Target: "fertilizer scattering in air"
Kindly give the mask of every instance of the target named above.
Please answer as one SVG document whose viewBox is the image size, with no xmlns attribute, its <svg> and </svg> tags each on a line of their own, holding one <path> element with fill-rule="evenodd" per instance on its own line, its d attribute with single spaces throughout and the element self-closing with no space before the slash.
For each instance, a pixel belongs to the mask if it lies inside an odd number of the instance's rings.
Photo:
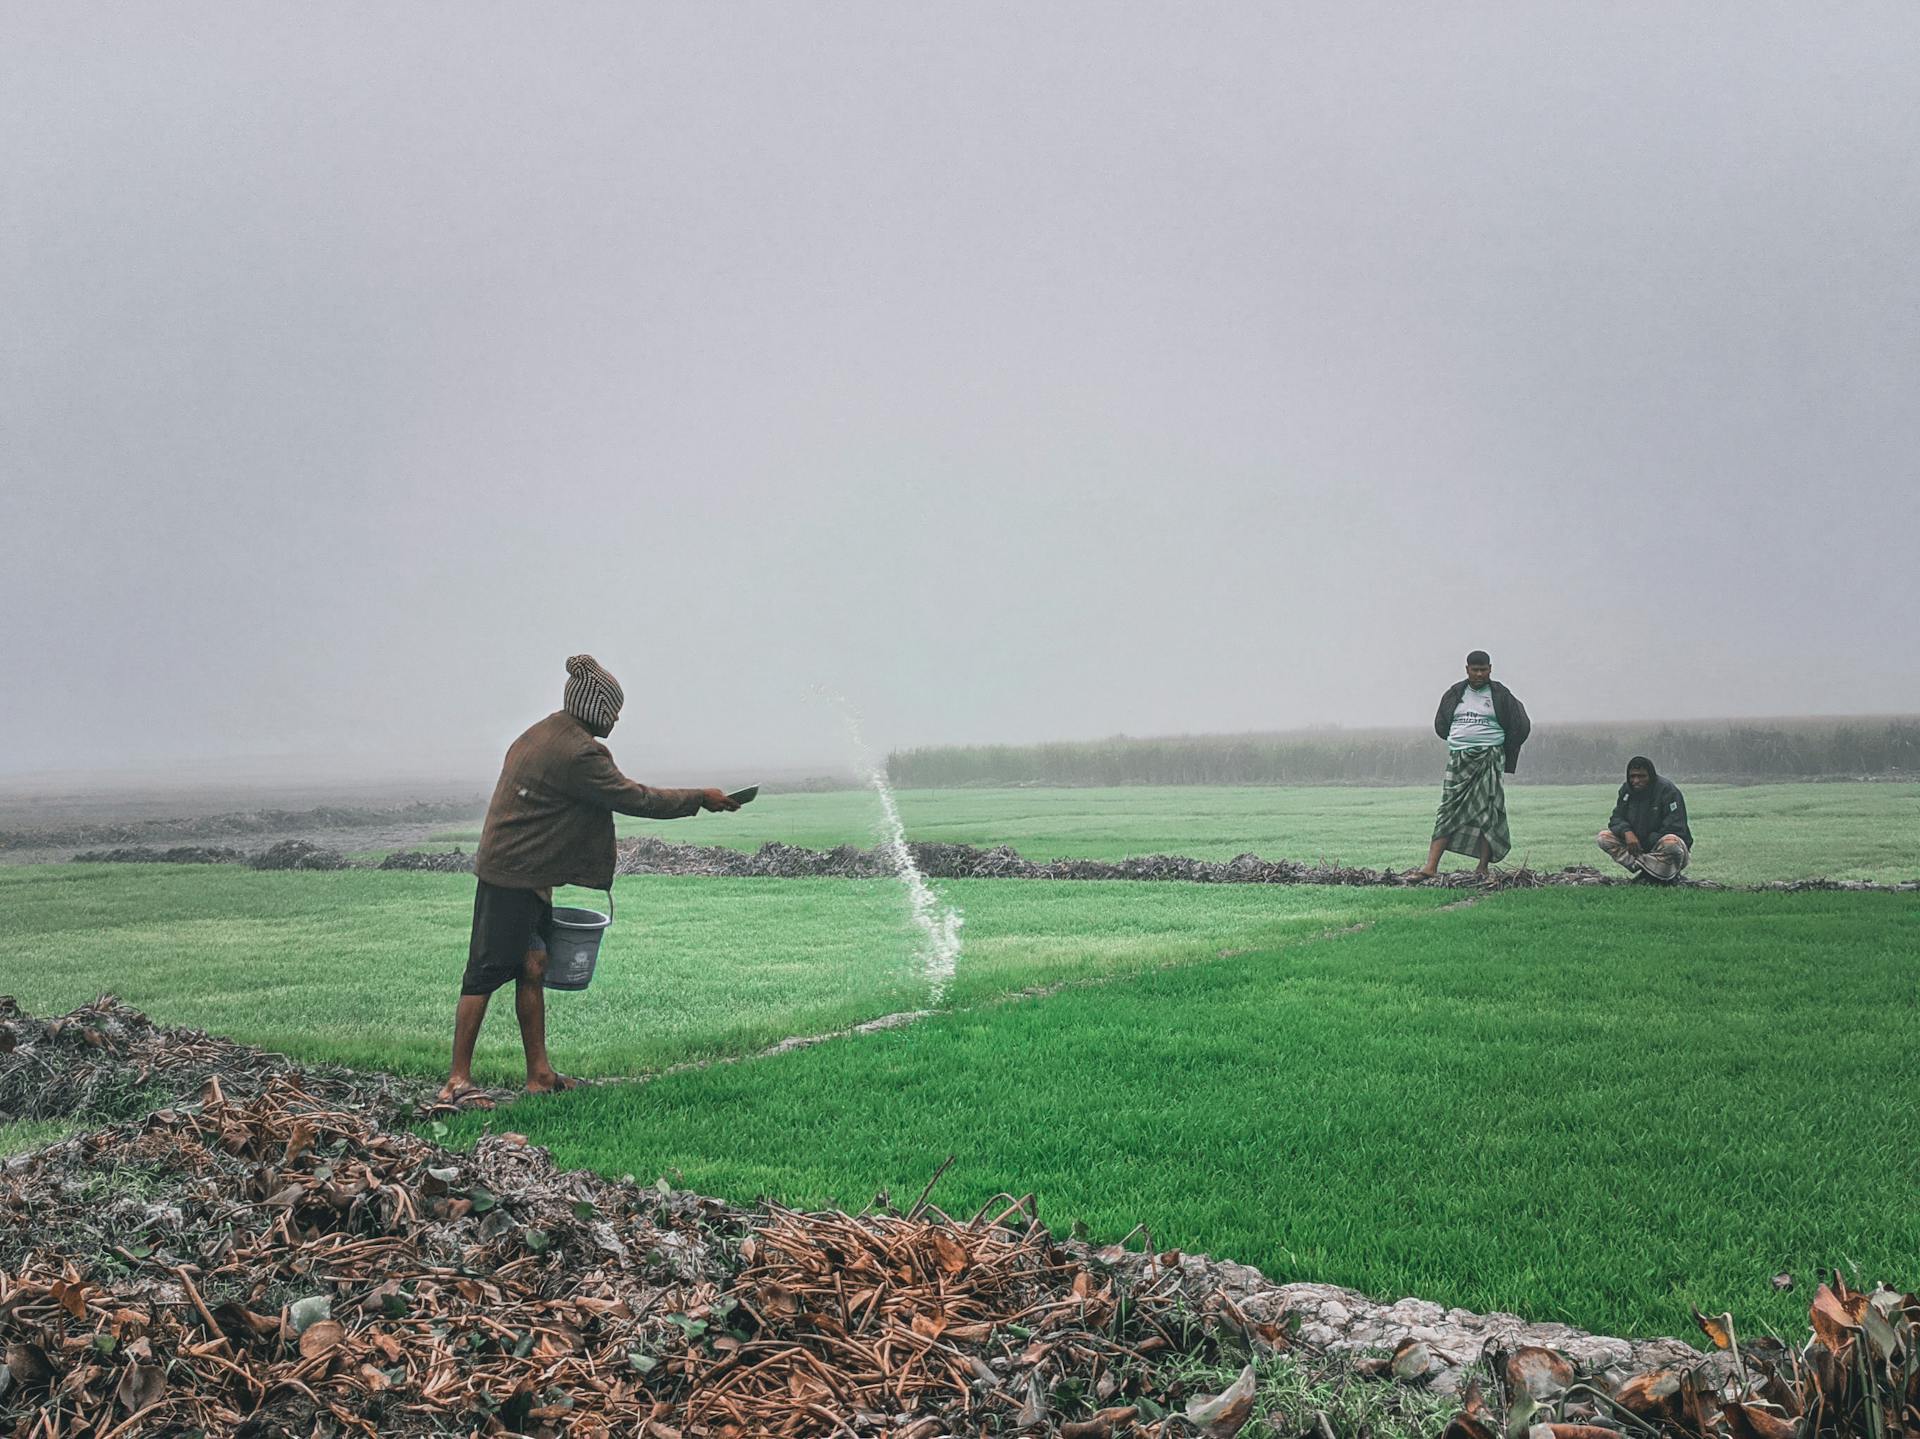
<svg viewBox="0 0 1920 1439">
<path fill-rule="evenodd" d="M 911 917 L 925 935 L 923 958 L 930 985 L 932 1003 L 939 1004 L 955 973 L 960 950 L 960 929 L 965 919 L 955 907 L 942 904 L 927 882 L 908 847 L 898 807 L 882 768 L 875 766 L 868 771 L 869 781 L 881 802 L 886 825 L 883 846 L 908 894 Z"/>
<path fill-rule="evenodd" d="M 956 972 L 961 946 L 960 931 L 965 919 L 956 908 L 941 901 L 928 884 L 909 847 L 900 813 L 882 763 L 875 759 L 852 705 L 843 697 L 821 686 L 812 692 L 837 706 L 858 756 L 859 767 L 879 799 L 884 823 L 880 846 L 907 893 L 911 920 L 922 931 L 921 960 L 931 991 L 931 1003 L 939 1005 Z"/>
</svg>

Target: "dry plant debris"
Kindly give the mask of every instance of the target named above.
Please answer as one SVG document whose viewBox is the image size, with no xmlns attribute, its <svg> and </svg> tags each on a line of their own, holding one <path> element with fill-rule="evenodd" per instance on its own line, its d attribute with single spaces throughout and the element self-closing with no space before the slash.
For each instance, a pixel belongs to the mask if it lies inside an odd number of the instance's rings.
<svg viewBox="0 0 1920 1439">
<path fill-rule="evenodd" d="M 935 879 L 1117 880 L 1219 884 L 1394 886 L 1408 883 L 1403 874 L 1341 864 L 1267 860 L 1250 853 L 1223 862 L 1173 855 L 1147 855 L 1113 861 L 1077 858 L 1034 861 L 1007 846 L 981 848 L 965 844 L 917 842 L 907 846 L 923 875 Z M 842 846 L 821 852 L 770 841 L 751 854 L 722 848 L 677 844 L 648 835 L 620 842 L 619 873 L 664 873 L 735 877 L 885 877 L 894 874 L 894 859 L 885 849 Z M 1612 882 L 1597 872 L 1561 875 L 1518 869 L 1498 871 L 1496 885 L 1529 885 Z M 1432 883 L 1453 888 L 1475 883 L 1465 871 L 1443 875 Z"/>
<path fill-rule="evenodd" d="M 143 1120 L 65 1141 L 0 1170 L 0 1335 L 6 1355 L 0 1417 L 17 1437 L 184 1432 L 243 1435 L 625 1432 L 665 1412 L 644 1372 L 683 1341 L 671 1318 L 715 1297 L 728 1266 L 708 1227 L 717 1205 L 560 1172 L 511 1136 L 487 1140 L 471 1154 L 449 1154 L 422 1138 L 318 1101 L 293 1075 L 272 1078 L 258 1096 L 232 1100 L 214 1078 L 198 1103 L 160 1108 Z"/>
<path fill-rule="evenodd" d="M 916 842 L 907 846 L 922 874 L 933 879 L 1119 880 L 1221 884 L 1404 886 L 1414 882 L 1407 872 L 1344 865 L 1265 859 L 1249 852 L 1224 862 L 1174 855 L 1148 855 L 1112 861 L 1089 859 L 1028 860 L 1009 846 L 982 848 L 964 844 Z M 619 874 L 657 873 L 722 877 L 887 877 L 895 872 L 889 851 L 841 846 L 822 852 L 770 841 L 753 853 L 678 843 L 642 835 L 619 843 Z M 1462 869 L 1423 882 L 1432 887 L 1492 889 L 1630 884 L 1630 877 L 1581 864 L 1547 872 L 1523 866 L 1495 868 L 1489 884 Z M 1749 887 L 1769 891 L 1833 890 L 1910 892 L 1920 888 L 1920 882 L 1893 885 L 1808 878 Z M 381 865 L 392 868 L 472 868 L 470 856 L 394 854 Z M 1733 888 L 1710 881 L 1682 880 L 1685 888 Z"/>
<path fill-rule="evenodd" d="M 1156 1374 L 1179 1329 L 1170 1300 L 1130 1293 L 1082 1256 L 1059 1247 L 1031 1215 L 1031 1197 L 959 1225 L 948 1217 L 819 1215 L 772 1209 L 741 1246 L 741 1268 L 724 1302 L 739 1319 L 735 1333 L 687 1351 L 686 1421 L 718 1435 L 823 1436 L 848 1432 L 913 1435 L 1037 1432 L 1089 1439 L 1159 1433 L 1176 1395 Z M 1231 1434 L 1251 1412 L 1251 1392 L 1237 1411 L 1213 1414 L 1205 1432 Z"/>
<path fill-rule="evenodd" d="M 1818 1288 L 1810 1309 L 1811 1336 L 1797 1351 L 1770 1337 L 1740 1340 L 1731 1315 L 1694 1315 L 1702 1331 L 1730 1361 L 1727 1365 L 1665 1368 L 1636 1374 L 1612 1387 L 1581 1380 L 1560 1356 L 1544 1349 L 1522 1348 L 1501 1355 L 1495 1365 L 1498 1409 L 1475 1386 L 1443 1439 L 1592 1439 L 1630 1434 L 1709 1439 L 1910 1439 L 1920 1436 L 1920 1298 L 1883 1287 L 1858 1292 L 1837 1274 Z"/>
<path fill-rule="evenodd" d="M 262 850 L 249 852 L 230 847 L 178 846 L 163 850 L 141 846 L 128 846 L 76 853 L 72 858 L 75 863 L 243 864 L 255 870 L 334 870 L 355 867 L 339 849 L 322 846 L 306 839 L 293 838 L 280 841 Z"/>
<path fill-rule="evenodd" d="M 201 1099 L 10 1162 L 0 1180 L 0 1338 L 6 1345 L 0 1416 L 16 1439 L 194 1431 L 238 1435 L 451 1434 L 712 1436 L 1031 1432 L 1080 1439 L 1200 1433 L 1226 1439 L 1252 1412 L 1251 1381 L 1190 1404 L 1196 1422 L 1166 1427 L 1178 1386 L 1156 1381 L 1154 1359 L 1172 1345 L 1159 1310 L 1061 1248 L 1017 1204 L 990 1220 L 768 1212 L 730 1252 L 727 1211 L 709 1201 L 555 1172 L 544 1154 L 507 1135 L 460 1156 L 317 1102 L 290 1076 L 246 1100 L 229 1099 L 214 1078 Z"/>
<path fill-rule="evenodd" d="M 296 1071 L 279 1058 L 187 1030 L 165 1030 L 108 999 L 57 1020 L 36 1019 L 0 998 L 0 1093 L 19 1115 L 110 1117 L 156 1093 L 185 1094 L 131 1119 L 0 1162 L 0 1433 L 16 1439 L 129 1439 L 145 1435 L 501 1435 L 721 1439 L 1022 1434 L 1070 1439 L 1230 1439 L 1258 1408 L 1254 1366 L 1215 1392 L 1190 1392 L 1195 1360 L 1216 1374 L 1268 1353 L 1313 1358 L 1304 1310 L 1268 1304 L 1242 1265 L 1053 1241 L 1027 1195 L 957 1221 L 920 1201 L 904 1215 L 739 1211 L 692 1194 L 559 1170 L 546 1153 L 507 1133 L 455 1154 L 399 1123 L 416 1111 L 408 1083 L 379 1076 Z M 1625 1371 L 1581 1366 L 1551 1347 L 1515 1342 L 1490 1355 L 1490 1382 L 1469 1388 L 1447 1439 L 1597 1439 L 1618 1434 L 1692 1439 L 1920 1439 L 1920 1297 L 1888 1289 L 1857 1290 L 1837 1276 L 1816 1291 L 1805 1345 L 1739 1338 L 1730 1315 L 1695 1317 L 1718 1352 Z M 1381 1383 L 1431 1391 L 1451 1371 L 1412 1334 L 1366 1365 Z"/>
<path fill-rule="evenodd" d="M 143 1115 L 165 1100 L 191 1097 L 216 1075 L 229 1095 L 256 1092 L 273 1077 L 297 1072 L 311 1095 L 359 1110 L 394 1116 L 410 1111 L 431 1095 L 431 1084 L 330 1066 L 296 1067 L 288 1058 L 188 1028 L 164 1028 L 109 994 L 62 1017 L 45 1019 L 24 1013 L 11 996 L 0 996 L 0 1121 L 75 1118 L 91 1124 Z"/>
<path fill-rule="evenodd" d="M 0 1162 L 0 1432 L 22 1439 L 116 1439 L 165 1433 L 224 1435 L 643 1434 L 653 1439 L 745 1439 L 746 1435 L 1028 1433 L 1087 1439 L 1200 1433 L 1226 1439 L 1252 1411 L 1251 1379 L 1224 1395 L 1190 1395 L 1154 1361 L 1207 1346 L 1201 1331 L 1172 1328 L 1173 1300 L 1132 1292 L 1093 1258 L 1056 1246 L 1025 1200 L 959 1225 L 944 1215 L 743 1213 L 698 1196 L 558 1170 L 546 1153 L 507 1133 L 455 1154 L 397 1123 L 416 1112 L 412 1085 L 378 1076 L 296 1071 L 282 1059 L 189 1030 L 165 1030 L 108 998 L 56 1020 L 37 1019 L 0 1000 L 0 1089 L 23 1115 L 111 1118 L 155 1095 L 180 1095 L 142 1115 Z"/>
<path fill-rule="evenodd" d="M 907 846 L 922 874 L 933 879 L 1121 880 L 1213 884 L 1327 885 L 1369 887 L 1410 885 L 1497 890 L 1625 885 L 1633 877 L 1581 864 L 1548 871 L 1525 866 L 1495 867 L 1488 882 L 1463 869 L 1416 881 L 1409 872 L 1318 862 L 1267 860 L 1249 852 L 1224 862 L 1174 855 L 1145 855 L 1113 861 L 1090 859 L 1030 860 L 1008 846 L 985 847 L 917 841 Z M 751 853 L 723 847 L 682 844 L 647 835 L 620 841 L 616 873 L 716 877 L 807 878 L 885 878 L 895 874 L 894 857 L 884 848 L 863 849 L 848 845 L 817 851 L 772 840 Z M 76 863 L 238 863 L 257 869 L 333 869 L 367 867 L 389 871 L 472 872 L 475 856 L 460 850 L 390 852 L 376 864 L 362 867 L 339 853 L 297 839 L 252 854 L 235 849 L 126 847 L 75 854 Z M 1810 891 L 1915 892 L 1920 881 L 1895 884 L 1813 878 L 1740 887 L 1682 877 L 1677 887 L 1782 892 Z"/>
<path fill-rule="evenodd" d="M 379 829 L 476 820 L 484 811 L 487 799 L 483 793 L 465 799 L 378 806 L 323 805 L 301 810 L 262 809 L 193 816 L 179 816 L 19 827 L 0 829 L 0 852 L 100 846 L 150 846 L 165 840 L 204 840 L 265 835 Z"/>
</svg>

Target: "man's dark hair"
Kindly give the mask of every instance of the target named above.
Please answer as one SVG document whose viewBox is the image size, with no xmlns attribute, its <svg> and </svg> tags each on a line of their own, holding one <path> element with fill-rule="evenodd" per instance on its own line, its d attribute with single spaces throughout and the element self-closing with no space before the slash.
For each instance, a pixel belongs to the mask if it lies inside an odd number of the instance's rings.
<svg viewBox="0 0 1920 1439">
<path fill-rule="evenodd" d="M 1467 665 L 1491 665 L 1490 657 L 1486 651 L 1477 649 L 1468 653 L 1466 660 Z"/>
<path fill-rule="evenodd" d="M 1627 771 L 1629 775 L 1636 770 L 1646 772 L 1650 778 L 1657 777 L 1657 771 L 1649 758 L 1641 755 L 1635 755 L 1628 761 Z"/>
</svg>

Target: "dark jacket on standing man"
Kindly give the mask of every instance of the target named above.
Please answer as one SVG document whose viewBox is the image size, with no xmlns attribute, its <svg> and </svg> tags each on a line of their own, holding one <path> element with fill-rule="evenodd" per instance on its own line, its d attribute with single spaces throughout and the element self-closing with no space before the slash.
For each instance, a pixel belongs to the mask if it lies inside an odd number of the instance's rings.
<svg viewBox="0 0 1920 1439">
<path fill-rule="evenodd" d="M 1621 785 L 1608 827 L 1614 836 L 1622 840 L 1629 831 L 1633 832 L 1643 848 L 1651 849 L 1667 834 L 1676 834 L 1691 850 L 1695 844 L 1688 823 L 1684 797 L 1676 785 L 1653 770 L 1650 761 L 1636 760 L 1629 768 L 1646 767 L 1652 779 L 1644 790 L 1634 791 L 1629 780 Z"/>
<path fill-rule="evenodd" d="M 1508 774 L 1516 771 L 1519 751 L 1530 734 L 1531 723 L 1525 708 L 1506 686 L 1497 680 L 1490 680 L 1495 718 L 1505 733 L 1504 754 L 1504 769 Z M 1468 680 L 1462 679 L 1450 687 L 1441 698 L 1435 721 L 1435 731 L 1444 740 L 1449 737 L 1455 712 L 1467 687 Z"/>
<path fill-rule="evenodd" d="M 539 890 L 566 883 L 607 890 L 613 881 L 616 859 L 613 813 L 659 818 L 689 817 L 701 809 L 700 790 L 652 788 L 629 779 L 618 770 L 607 748 L 573 714 L 561 709 L 535 724 L 511 745 L 487 813 L 475 860 L 477 878 L 499 887 Z"/>
</svg>

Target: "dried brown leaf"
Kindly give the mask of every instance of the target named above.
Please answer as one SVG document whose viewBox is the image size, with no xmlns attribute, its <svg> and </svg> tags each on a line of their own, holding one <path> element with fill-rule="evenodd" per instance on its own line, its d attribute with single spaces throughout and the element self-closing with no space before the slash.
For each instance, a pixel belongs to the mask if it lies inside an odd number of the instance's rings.
<svg viewBox="0 0 1920 1439">
<path fill-rule="evenodd" d="M 318 1133 L 314 1125 L 307 1120 L 295 1120 L 286 1139 L 281 1164 L 286 1165 L 291 1164 L 312 1149 L 317 1139 Z"/>
<path fill-rule="evenodd" d="M 1027 1392 L 1014 1421 L 1015 1428 L 1022 1430 L 1035 1428 L 1045 1421 L 1047 1410 L 1047 1392 L 1037 1373 L 1029 1376 Z"/>
<path fill-rule="evenodd" d="M 1674 1371 L 1661 1369 L 1632 1376 L 1617 1387 L 1614 1393 L 1615 1401 L 1637 1417 L 1659 1420 L 1677 1419 L 1681 1411 L 1681 1379 Z"/>
<path fill-rule="evenodd" d="M 1689 1306 L 1696 1324 L 1720 1350 L 1731 1350 L 1736 1342 L 1731 1312 L 1711 1317 L 1703 1313 L 1696 1307 Z"/>
<path fill-rule="evenodd" d="M 1795 1439 L 1800 1430 L 1797 1423 L 1758 1405 L 1736 1402 L 1725 1406 L 1722 1411 L 1726 1420 L 1729 1439 Z"/>
<path fill-rule="evenodd" d="M 910 1321 L 910 1327 L 913 1332 L 929 1339 L 938 1339 L 946 1328 L 944 1319 L 939 1316 L 924 1314 L 915 1314 Z"/>
<path fill-rule="evenodd" d="M 1810 1320 L 1816 1337 L 1824 1346 L 1837 1355 L 1851 1343 L 1858 1326 L 1858 1307 L 1864 1306 L 1864 1297 L 1850 1296 L 1859 1303 L 1851 1306 L 1845 1296 L 1844 1280 L 1836 1280 L 1840 1287 L 1840 1292 L 1825 1284 L 1820 1285 L 1810 1308 Z"/>
<path fill-rule="evenodd" d="M 333 1319 L 323 1319 L 310 1324 L 300 1336 L 298 1343 L 299 1351 L 303 1358 L 311 1359 L 332 1352 L 341 1346 L 345 1338 L 345 1328 L 341 1322 Z"/>
<path fill-rule="evenodd" d="M 930 1230 L 929 1241 L 936 1255 L 939 1269 L 946 1274 L 959 1275 L 967 1269 L 970 1261 L 969 1253 L 965 1246 L 941 1229 Z"/>
<path fill-rule="evenodd" d="M 1504 1366 L 1504 1376 L 1511 1392 L 1525 1392 L 1536 1400 L 1544 1401 L 1560 1396 L 1574 1381 L 1574 1369 L 1564 1357 L 1553 1351 L 1539 1346 L 1522 1346 L 1507 1355 Z"/>
<path fill-rule="evenodd" d="M 166 1391 L 166 1378 L 158 1367 L 142 1364 L 133 1364 L 125 1370 L 115 1392 L 116 1399 L 129 1414 L 144 1409 L 159 1401 Z"/>
<path fill-rule="evenodd" d="M 1218 1395 L 1198 1397 L 1189 1403 L 1184 1414 L 1187 1420 L 1198 1427 L 1211 1439 L 1227 1439 L 1239 1431 L 1251 1416 L 1257 1392 L 1254 1367 L 1247 1364 L 1233 1383 Z"/>
<path fill-rule="evenodd" d="M 8 1345 L 5 1354 L 5 1363 L 13 1384 L 24 1390 L 40 1387 L 50 1382 L 58 1372 L 44 1349 L 37 1345 L 16 1342 Z"/>
<path fill-rule="evenodd" d="M 1113 1424 L 1097 1415 L 1089 1419 L 1063 1422 L 1058 1429 L 1059 1439 L 1112 1439 Z"/>
</svg>

